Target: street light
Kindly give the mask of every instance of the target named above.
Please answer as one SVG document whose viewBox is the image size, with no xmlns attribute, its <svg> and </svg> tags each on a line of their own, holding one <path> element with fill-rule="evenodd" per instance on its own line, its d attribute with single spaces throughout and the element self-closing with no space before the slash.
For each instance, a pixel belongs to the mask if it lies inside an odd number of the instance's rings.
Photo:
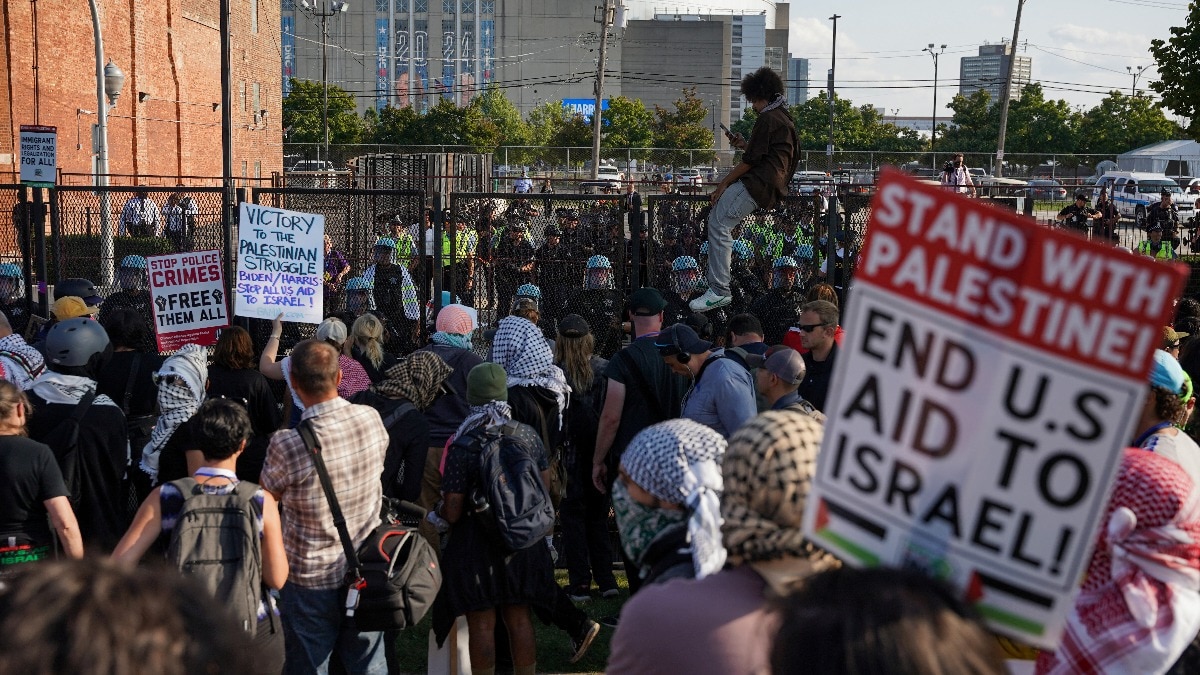
<svg viewBox="0 0 1200 675">
<path fill-rule="evenodd" d="M 99 190 L 101 225 L 100 278 L 102 286 L 113 284 L 114 260 L 114 248 L 111 215 L 110 195 L 107 189 L 109 172 L 107 134 L 107 111 L 115 106 L 125 80 L 125 74 L 110 60 L 105 64 L 102 30 L 97 0 L 89 0 L 94 36 L 97 107 L 97 122 L 94 137 L 94 147 L 96 158 L 94 183 Z"/>
<path fill-rule="evenodd" d="M 1131 66 L 1126 66 L 1127 71 L 1132 77 L 1131 97 L 1135 97 L 1137 95 L 1136 90 L 1136 85 L 1139 78 L 1147 66 L 1137 66 L 1136 69 Z"/>
<path fill-rule="evenodd" d="M 935 51 L 935 45 L 930 43 L 922 51 L 927 52 L 932 56 L 934 65 L 933 108 L 931 118 L 931 153 L 936 150 L 936 122 L 937 100 L 938 72 L 938 59 L 948 46 L 944 44 L 940 45 L 940 51 Z"/>
<path fill-rule="evenodd" d="M 328 4 L 328 11 L 325 0 L 321 0 L 321 9 L 318 10 L 311 0 L 301 0 L 300 5 L 303 11 L 313 18 L 321 20 L 322 86 L 322 145 L 324 153 L 324 159 L 328 162 L 329 152 L 328 101 L 327 50 L 327 19 L 341 13 L 349 12 L 349 2 L 335 0 Z"/>
</svg>

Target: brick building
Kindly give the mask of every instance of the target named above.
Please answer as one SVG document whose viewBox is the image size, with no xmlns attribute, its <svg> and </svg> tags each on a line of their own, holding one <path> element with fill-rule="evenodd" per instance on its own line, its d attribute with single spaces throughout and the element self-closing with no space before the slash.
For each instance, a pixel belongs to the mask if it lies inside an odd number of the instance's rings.
<svg viewBox="0 0 1200 675">
<path fill-rule="evenodd" d="M 127 75 L 120 97 L 108 117 L 109 164 L 114 184 L 141 182 L 167 184 L 181 177 L 218 177 L 222 174 L 219 0 L 104 0 L 100 12 L 105 54 Z M 93 164 L 91 130 L 96 121 L 96 89 L 93 29 L 88 3 L 80 0 L 0 0 L 0 181 L 10 182 L 17 172 L 20 124 L 38 123 L 58 127 L 58 164 L 64 183 L 86 184 Z M 282 171 L 280 21 L 279 3 L 266 0 L 231 0 L 234 176 L 252 178 Z"/>
</svg>

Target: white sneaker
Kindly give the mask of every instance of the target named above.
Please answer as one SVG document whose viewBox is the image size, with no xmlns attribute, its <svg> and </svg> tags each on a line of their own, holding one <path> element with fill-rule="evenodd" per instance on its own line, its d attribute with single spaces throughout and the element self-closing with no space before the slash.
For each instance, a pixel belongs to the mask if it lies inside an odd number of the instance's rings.
<svg viewBox="0 0 1200 675">
<path fill-rule="evenodd" d="M 722 296 L 710 289 L 701 296 L 691 301 L 689 304 L 690 309 L 695 312 L 704 312 L 722 307 L 731 303 L 732 299 L 730 296 Z"/>
</svg>

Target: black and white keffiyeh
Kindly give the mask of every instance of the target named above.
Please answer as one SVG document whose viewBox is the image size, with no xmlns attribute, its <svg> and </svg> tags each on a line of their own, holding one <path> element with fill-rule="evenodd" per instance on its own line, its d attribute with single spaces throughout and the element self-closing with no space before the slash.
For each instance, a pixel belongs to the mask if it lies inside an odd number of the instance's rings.
<svg viewBox="0 0 1200 675">
<path fill-rule="evenodd" d="M 553 353 L 538 327 L 524 317 L 508 316 L 501 320 L 493 340 L 490 360 L 505 369 L 508 386 L 538 386 L 550 390 L 555 395 L 560 415 L 565 409 L 570 388 L 561 369 L 553 363 Z"/>
<path fill-rule="evenodd" d="M 693 550 L 693 560 L 697 579 L 721 570 L 725 562 L 726 553 L 721 540 L 721 523 L 720 498 L 723 487 L 721 465 L 726 447 L 726 440 L 713 429 L 688 419 L 678 418 L 655 424 L 638 433 L 631 441 L 621 458 L 621 466 L 632 481 L 655 497 L 667 502 L 685 506 L 689 515 L 688 528 Z"/>
<path fill-rule="evenodd" d="M 143 449 L 140 468 L 150 476 L 153 482 L 157 483 L 160 453 L 162 449 L 178 427 L 196 413 L 205 396 L 204 384 L 207 380 L 206 350 L 196 344 L 188 344 L 166 360 L 158 372 L 162 375 L 176 375 L 178 379 L 164 380 L 159 384 L 157 398 L 160 413 L 149 442 Z"/>
</svg>

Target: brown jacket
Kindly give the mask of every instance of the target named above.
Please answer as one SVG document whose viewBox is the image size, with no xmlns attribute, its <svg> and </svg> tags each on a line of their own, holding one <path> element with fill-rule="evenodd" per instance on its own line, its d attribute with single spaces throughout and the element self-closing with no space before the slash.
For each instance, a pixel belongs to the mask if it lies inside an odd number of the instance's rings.
<svg viewBox="0 0 1200 675">
<path fill-rule="evenodd" d="M 740 178 L 747 191 L 760 208 L 771 208 L 788 195 L 788 182 L 795 171 L 799 157 L 798 138 L 794 124 L 786 106 L 781 106 L 758 116 L 741 161 L 753 167 Z"/>
</svg>

